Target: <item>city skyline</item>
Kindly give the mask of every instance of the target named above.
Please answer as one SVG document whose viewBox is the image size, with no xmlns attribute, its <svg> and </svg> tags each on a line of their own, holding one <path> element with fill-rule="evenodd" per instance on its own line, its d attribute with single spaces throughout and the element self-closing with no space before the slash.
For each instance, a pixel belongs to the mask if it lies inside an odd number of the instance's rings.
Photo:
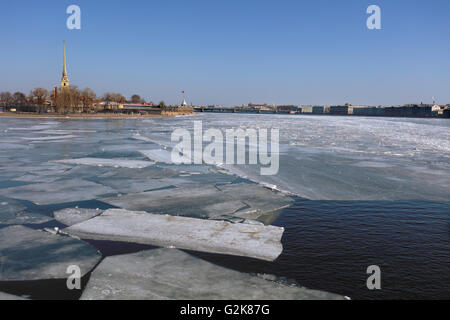
<svg viewBox="0 0 450 320">
<path fill-rule="evenodd" d="M 0 53 L 2 74 L 6 75 L 0 81 L 0 91 L 22 91 L 26 93 L 37 87 L 52 88 L 60 83 L 63 63 L 62 40 L 67 42 L 67 68 L 72 83 L 82 88 L 89 87 L 100 95 L 109 91 L 119 92 L 128 97 L 136 93 L 148 101 L 156 102 L 163 100 L 170 104 L 180 103 L 181 91 L 186 91 L 188 103 L 200 104 L 239 105 L 245 103 L 324 105 L 351 103 L 357 105 L 393 105 L 409 103 L 432 103 L 432 97 L 436 97 L 436 103 L 444 104 L 450 101 L 449 84 L 450 60 L 448 56 L 449 43 L 444 41 L 450 33 L 450 23 L 444 14 L 450 6 L 446 1 L 399 1 L 394 4 L 386 1 L 351 1 L 337 4 L 330 1 L 285 2 L 249 1 L 239 6 L 237 2 L 217 3 L 193 1 L 188 4 L 177 1 L 161 4 L 130 2 L 126 6 L 108 2 L 94 3 L 78 1 L 82 14 L 82 30 L 68 30 L 66 26 L 66 8 L 73 3 L 69 1 L 51 1 L 41 4 L 25 1 L 0 4 L 7 17 L 0 22 L 7 45 Z M 375 2 L 382 9 L 382 30 L 369 30 L 366 26 L 366 8 Z"/>
</svg>

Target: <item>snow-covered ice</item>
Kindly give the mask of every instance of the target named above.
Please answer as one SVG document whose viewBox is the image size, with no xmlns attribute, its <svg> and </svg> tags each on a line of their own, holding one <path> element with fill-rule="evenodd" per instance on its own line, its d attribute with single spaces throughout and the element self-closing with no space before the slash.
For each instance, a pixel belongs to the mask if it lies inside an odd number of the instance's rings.
<svg viewBox="0 0 450 320">
<path fill-rule="evenodd" d="M 83 300 L 131 300 L 135 299 L 156 300 L 292 300 L 345 299 L 340 295 L 294 286 L 289 286 L 257 276 L 243 273 L 215 265 L 175 249 L 155 249 L 132 254 L 111 257 L 107 257 L 93 272 L 81 298 Z"/>
<path fill-rule="evenodd" d="M 82 274 L 83 275 L 91 271 L 94 266 L 100 261 L 101 256 L 95 248 L 82 241 L 67 236 L 55 235 L 42 231 L 33 230 L 22 226 L 13 226 L 0 229 L 0 258 L 1 264 L 0 281 L 23 281 L 57 279 L 66 279 L 68 275 L 66 273 L 68 266 L 75 265 L 79 266 Z"/>
<path fill-rule="evenodd" d="M 109 209 L 98 216 L 65 229 L 64 232 L 86 239 L 120 241 L 147 244 L 164 247 L 173 247 L 198 251 L 244 256 L 271 261 L 275 260 L 282 252 L 281 238 L 285 229 L 278 227 L 261 225 L 241 224 L 235 224 L 223 221 L 216 221 L 155 214 L 144 212 L 129 211 L 120 209 Z"/>
</svg>

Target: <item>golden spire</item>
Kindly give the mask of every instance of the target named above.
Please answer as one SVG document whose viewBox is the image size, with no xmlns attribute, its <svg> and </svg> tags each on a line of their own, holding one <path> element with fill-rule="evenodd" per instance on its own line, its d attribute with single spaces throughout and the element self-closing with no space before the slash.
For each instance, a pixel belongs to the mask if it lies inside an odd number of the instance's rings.
<svg viewBox="0 0 450 320">
<path fill-rule="evenodd" d="M 61 88 L 64 88 L 69 86 L 69 80 L 67 75 L 66 64 L 66 54 L 65 45 L 65 41 L 63 41 L 63 48 L 64 53 L 63 60 L 64 60 L 63 65 L 63 70 L 61 84 Z"/>
</svg>

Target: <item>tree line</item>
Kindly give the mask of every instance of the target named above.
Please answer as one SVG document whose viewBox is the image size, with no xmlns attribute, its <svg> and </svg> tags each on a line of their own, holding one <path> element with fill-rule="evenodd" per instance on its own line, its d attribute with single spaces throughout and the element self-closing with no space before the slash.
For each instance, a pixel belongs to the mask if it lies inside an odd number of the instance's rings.
<svg viewBox="0 0 450 320">
<path fill-rule="evenodd" d="M 27 112 L 33 112 L 44 113 L 49 111 L 59 113 L 88 112 L 103 112 L 107 106 L 117 106 L 124 103 L 146 103 L 145 99 L 141 98 L 138 94 L 133 94 L 128 101 L 121 93 L 107 92 L 102 97 L 98 97 L 94 91 L 90 88 L 80 89 L 74 84 L 63 89 L 59 89 L 55 97 L 54 91 L 49 91 L 43 88 L 35 88 L 27 95 L 21 92 L 9 93 L 11 92 L 0 92 L 0 105 L 9 109 L 13 108 L 18 111 Z M 162 100 L 157 106 L 165 107 L 165 104 Z M 100 100 L 104 102 L 101 107 L 96 103 Z"/>
</svg>

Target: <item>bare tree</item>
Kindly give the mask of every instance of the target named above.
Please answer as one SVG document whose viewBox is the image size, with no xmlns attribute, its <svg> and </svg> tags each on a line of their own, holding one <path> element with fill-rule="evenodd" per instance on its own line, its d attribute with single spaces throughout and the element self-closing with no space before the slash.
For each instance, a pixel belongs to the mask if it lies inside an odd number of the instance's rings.
<svg viewBox="0 0 450 320">
<path fill-rule="evenodd" d="M 79 108 L 81 97 L 80 91 L 77 86 L 70 86 L 64 88 L 58 95 L 56 99 L 56 109 L 58 113 L 70 113 Z"/>
<path fill-rule="evenodd" d="M 118 93 L 113 93 L 112 96 L 112 100 L 115 104 L 115 109 L 118 109 L 120 104 L 122 104 L 126 102 L 126 99 L 122 94 Z"/>
<path fill-rule="evenodd" d="M 113 100 L 113 93 L 107 92 L 106 92 L 103 97 L 102 99 L 104 102 L 104 109 L 106 108 L 110 105 Z"/>
<path fill-rule="evenodd" d="M 141 97 L 137 94 L 135 94 L 131 96 L 131 102 L 134 103 L 140 103 L 141 101 Z"/>
<path fill-rule="evenodd" d="M 85 88 L 81 93 L 81 95 L 80 99 L 83 105 L 83 111 L 93 111 L 94 107 L 94 103 L 96 99 L 96 95 L 94 91 L 93 90 L 89 88 Z"/>
<path fill-rule="evenodd" d="M 12 97 L 12 105 L 17 107 L 24 106 L 27 102 L 25 94 L 21 92 L 15 92 Z"/>
<path fill-rule="evenodd" d="M 49 91 L 43 88 L 36 88 L 30 92 L 30 98 L 33 103 L 36 107 L 37 113 L 41 113 L 45 111 L 45 104 L 48 98 L 49 98 Z"/>
<path fill-rule="evenodd" d="M 9 92 L 1 92 L 0 95 L 0 104 L 7 107 L 11 105 L 13 100 L 13 97 L 11 93 Z"/>
<path fill-rule="evenodd" d="M 164 101 L 160 101 L 159 103 L 159 107 L 162 108 L 166 106 L 165 102 Z"/>
</svg>

